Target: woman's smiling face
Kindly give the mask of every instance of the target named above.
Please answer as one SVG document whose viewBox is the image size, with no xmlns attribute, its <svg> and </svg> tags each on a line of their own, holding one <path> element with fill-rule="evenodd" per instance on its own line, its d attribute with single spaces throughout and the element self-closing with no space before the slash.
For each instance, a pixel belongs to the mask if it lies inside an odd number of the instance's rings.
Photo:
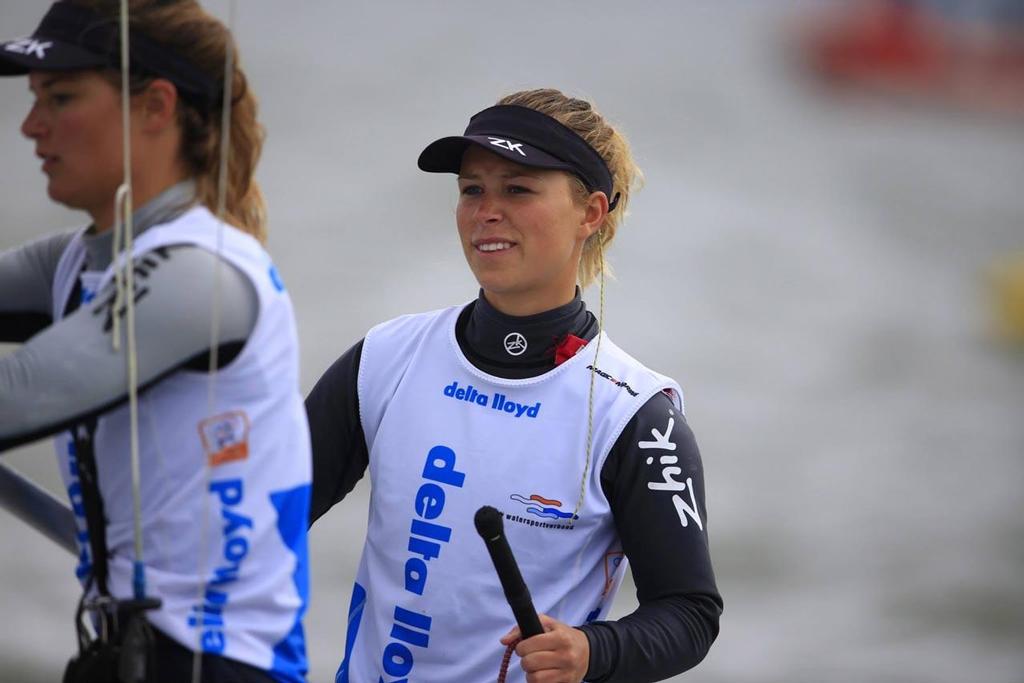
<svg viewBox="0 0 1024 683">
<path fill-rule="evenodd" d="M 522 166 L 471 144 L 464 154 L 458 180 L 460 195 L 456 212 L 459 235 L 468 264 L 491 304 L 509 315 L 527 315 L 552 309 L 571 300 L 574 296 L 579 262 L 584 242 L 594 230 L 586 201 L 577 196 L 573 180 L 566 172 Z"/>
</svg>

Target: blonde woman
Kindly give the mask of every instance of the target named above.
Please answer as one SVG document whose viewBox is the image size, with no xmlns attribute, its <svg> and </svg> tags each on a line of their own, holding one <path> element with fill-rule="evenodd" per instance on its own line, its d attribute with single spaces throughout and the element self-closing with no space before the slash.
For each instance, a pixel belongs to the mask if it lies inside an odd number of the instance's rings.
<svg viewBox="0 0 1024 683">
<path fill-rule="evenodd" d="M 644 367 L 609 340 L 580 297 L 580 288 L 603 276 L 603 251 L 614 238 L 639 175 L 625 138 L 588 103 L 552 89 L 518 92 L 473 116 L 464 134 L 435 141 L 418 157 L 421 170 L 458 174 L 457 228 L 466 259 L 481 288 L 475 301 L 438 311 L 402 317 L 375 327 L 327 371 L 307 399 L 314 454 L 313 520 L 328 511 L 368 469 L 372 484 L 368 534 L 354 589 L 340 682 L 418 680 L 482 683 L 495 680 L 507 646 L 521 657 L 507 679 L 535 683 L 660 680 L 698 664 L 716 637 L 722 604 L 709 560 L 701 458 L 684 416 L 681 391 L 674 381 Z M 474 512 L 485 504 L 501 510 L 505 530 L 546 631 L 521 642 L 483 542 L 473 528 Z M 629 560 L 637 586 L 640 608 L 619 620 L 605 617 Z"/>
<path fill-rule="evenodd" d="M 129 256 L 112 257 L 115 198 L 123 177 L 118 3 L 101 0 L 56 1 L 31 37 L 0 43 L 0 74 L 26 74 L 34 101 L 21 127 L 41 162 L 51 200 L 86 213 L 89 224 L 0 254 L 0 339 L 25 343 L 0 361 L 0 451 L 48 434 L 56 436 L 58 460 L 79 526 L 80 553 L 77 574 L 86 587 L 78 620 L 80 651 L 69 666 L 65 681 L 304 681 L 306 664 L 301 618 L 307 601 L 306 532 L 310 487 L 310 442 L 298 387 L 298 350 L 291 302 L 262 244 L 265 233 L 263 201 L 253 177 L 263 138 L 255 100 L 237 60 L 231 75 L 230 142 L 224 222 L 215 217 L 226 51 L 235 47 L 226 28 L 194 2 L 130 1 L 130 129 L 134 246 Z M 141 513 L 133 512 L 128 360 L 137 364 Z M 129 258 L 135 277 L 134 318 L 137 351 L 127 359 L 126 304 L 118 299 L 117 276 Z M 142 555 L 136 553 L 135 524 L 140 526 Z M 210 315 L 213 297 L 220 298 L 219 314 Z"/>
</svg>

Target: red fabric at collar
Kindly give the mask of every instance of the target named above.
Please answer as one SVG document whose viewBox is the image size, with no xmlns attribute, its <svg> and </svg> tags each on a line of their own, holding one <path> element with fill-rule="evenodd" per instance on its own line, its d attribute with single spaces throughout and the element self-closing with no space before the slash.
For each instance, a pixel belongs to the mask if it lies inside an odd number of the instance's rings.
<svg viewBox="0 0 1024 683">
<path fill-rule="evenodd" d="M 575 335 L 569 334 L 558 343 L 555 350 L 555 365 L 557 366 L 570 359 L 582 348 L 588 343 Z"/>
</svg>

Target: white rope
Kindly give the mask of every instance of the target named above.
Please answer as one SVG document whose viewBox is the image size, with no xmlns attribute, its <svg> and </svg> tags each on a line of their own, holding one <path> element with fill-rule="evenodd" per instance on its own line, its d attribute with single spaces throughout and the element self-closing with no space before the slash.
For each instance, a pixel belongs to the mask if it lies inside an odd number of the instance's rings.
<svg viewBox="0 0 1024 683">
<path fill-rule="evenodd" d="M 217 412 L 217 395 L 216 390 L 222 310 L 222 295 L 221 280 L 223 240 L 225 221 L 230 150 L 230 138 L 235 55 L 232 40 L 236 20 L 237 0 L 229 0 L 226 26 L 228 37 L 225 44 L 225 57 L 217 191 L 216 257 L 214 261 L 214 277 L 211 313 L 208 377 L 207 417 L 212 418 Z M 191 683 L 200 683 L 202 666 L 202 611 L 207 585 L 206 578 L 209 567 L 207 562 L 209 551 L 209 496 L 205 494 L 209 489 L 212 478 L 212 469 L 208 455 L 204 461 L 204 484 L 203 488 L 198 575 L 199 579 L 196 603 L 199 608 L 196 636 L 197 640 L 193 655 Z"/>
<path fill-rule="evenodd" d="M 145 596 L 145 587 L 141 504 L 141 482 L 138 429 L 138 370 L 135 328 L 135 289 L 133 259 L 133 209 L 131 143 L 131 108 L 129 22 L 128 0 L 120 0 L 120 13 L 122 136 L 124 179 L 115 196 L 114 261 L 116 295 L 112 315 L 114 348 L 119 349 L 119 330 L 117 323 L 122 304 L 125 310 L 126 362 L 129 412 L 130 465 L 132 488 L 134 553 L 133 580 L 134 597 L 139 600 Z M 117 261 L 119 243 L 123 240 L 122 263 Z M 121 276 L 116 276 L 121 268 Z"/>
<path fill-rule="evenodd" d="M 216 218 L 218 218 L 216 244 L 218 258 L 215 259 L 214 286 L 214 293 L 211 311 L 211 332 L 208 401 L 211 416 L 216 404 L 215 380 L 218 363 L 218 349 L 220 334 L 221 312 L 221 286 L 220 277 L 222 264 L 223 232 L 225 221 L 230 140 L 233 77 L 234 69 L 234 52 L 230 39 L 225 47 L 224 87 L 220 136 L 220 155 L 218 173 Z M 227 30 L 230 37 L 233 33 L 237 5 L 236 0 L 230 0 Z"/>
<path fill-rule="evenodd" d="M 115 289 L 115 297 L 113 302 L 111 319 L 112 327 L 112 346 L 115 351 L 119 351 L 121 346 L 120 339 L 120 312 L 124 306 L 124 291 L 125 285 L 124 274 L 119 267 L 119 262 L 123 246 L 124 207 L 128 204 L 129 184 L 122 183 L 116 190 L 113 210 L 114 222 L 113 227 L 112 250 L 113 277 Z"/>
<path fill-rule="evenodd" d="M 593 431 L 593 399 L 598 356 L 604 327 L 605 295 L 605 272 L 604 245 L 600 241 L 604 235 L 599 233 L 600 295 L 598 326 L 594 355 L 591 364 L 591 370 L 588 394 L 588 415 L 586 449 L 586 457 L 581 480 L 579 496 L 572 516 L 569 523 L 570 527 L 574 526 L 584 502 L 592 455 Z"/>
</svg>

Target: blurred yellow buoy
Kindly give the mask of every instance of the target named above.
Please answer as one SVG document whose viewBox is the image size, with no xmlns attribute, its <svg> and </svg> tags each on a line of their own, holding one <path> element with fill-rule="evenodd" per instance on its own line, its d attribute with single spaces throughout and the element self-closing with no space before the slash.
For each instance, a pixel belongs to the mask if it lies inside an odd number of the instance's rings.
<svg viewBox="0 0 1024 683">
<path fill-rule="evenodd" d="M 1024 250 L 999 257 L 993 263 L 988 272 L 988 280 L 991 293 L 991 303 L 993 315 L 993 325 L 995 334 L 999 339 L 1013 343 L 1024 343 Z"/>
</svg>

